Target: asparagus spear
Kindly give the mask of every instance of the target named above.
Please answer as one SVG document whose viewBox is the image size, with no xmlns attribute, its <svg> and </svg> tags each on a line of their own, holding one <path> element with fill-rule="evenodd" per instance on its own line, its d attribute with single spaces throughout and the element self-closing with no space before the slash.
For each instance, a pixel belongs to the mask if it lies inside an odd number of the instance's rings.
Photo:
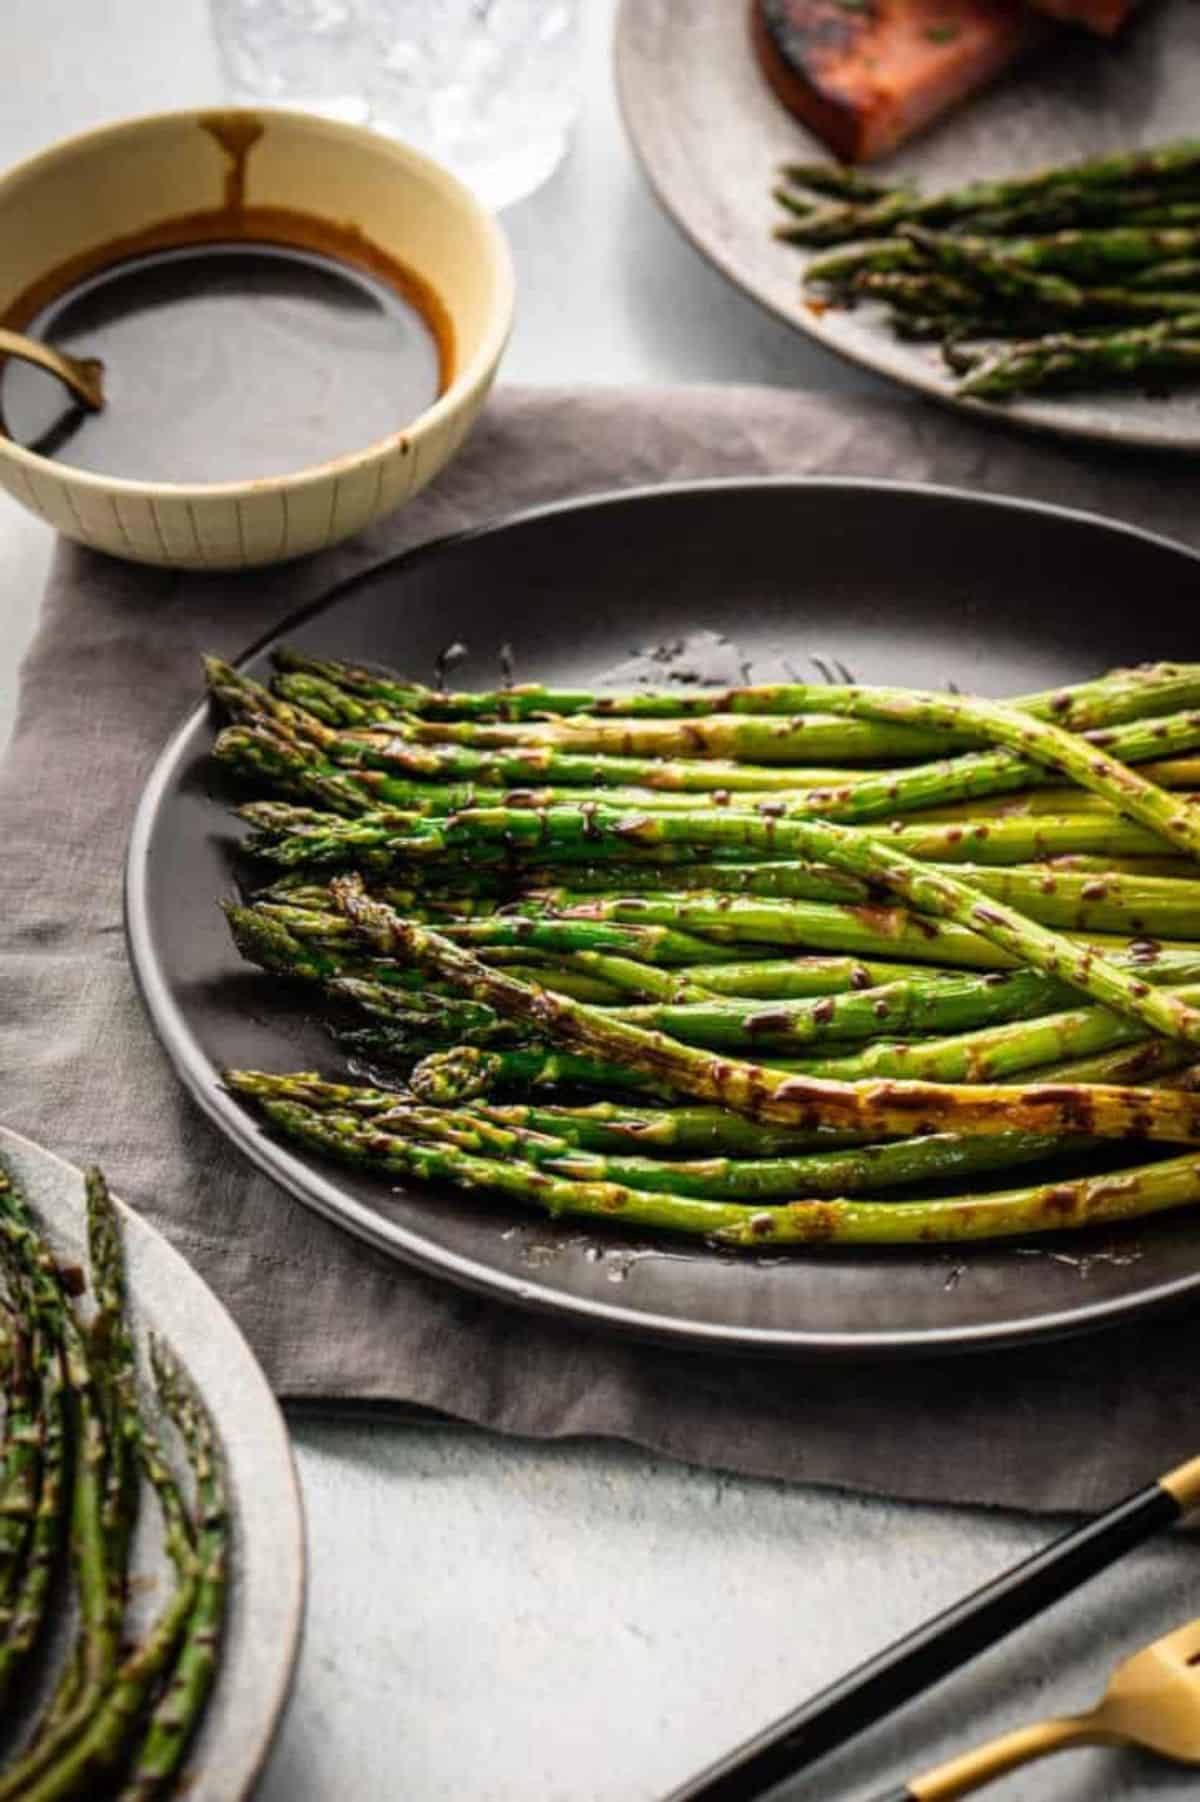
<svg viewBox="0 0 1200 1802">
<path fill-rule="evenodd" d="M 1000 1073 L 990 1060 L 997 1047 L 1014 1047 L 1012 1068 L 1019 1069 L 1150 1036 L 1142 1026 L 1104 1008 L 1071 1006 L 1070 988 L 1027 970 L 987 977 L 911 980 L 813 1002 L 762 1005 L 737 1001 L 650 1004 L 613 1010 L 613 1017 L 709 1048 L 777 1052 L 833 1044 L 833 1057 L 818 1073 L 850 1077 L 910 1074 L 935 1081 L 994 1080 Z M 853 1054 L 838 1055 L 837 1041 L 885 1041 Z M 1200 1003 L 1200 985 L 1170 991 L 1181 1000 Z M 895 1046 L 888 1041 L 897 1037 L 919 1041 Z"/>
<path fill-rule="evenodd" d="M 36 1507 L 45 1422 L 42 1412 L 33 1335 L 27 1323 L 19 1319 L 11 1326 L 8 1342 L 10 1352 L 4 1410 L 3 1468 L 0 1477 L 0 1601 L 10 1594 L 19 1575 Z"/>
<path fill-rule="evenodd" d="M 1132 936 L 1163 934 L 1185 939 L 1198 925 L 1194 882 L 1172 877 L 1128 877 L 1110 870 L 1004 867 L 968 863 L 956 866 L 956 873 L 985 895 L 1004 900 L 1040 923 L 1079 932 L 1093 930 Z M 672 892 L 712 899 L 727 894 L 861 906 L 872 906 L 878 898 L 868 882 L 824 866 L 790 861 L 777 863 L 669 865 L 664 868 L 596 866 L 570 869 L 570 886 L 543 886 L 546 872 L 529 872 L 519 905 L 524 912 L 538 906 L 559 911 L 587 902 L 592 895 L 626 898 Z"/>
<path fill-rule="evenodd" d="M 213 1423 L 190 1379 L 163 1340 L 152 1341 L 152 1358 L 158 1392 L 184 1440 L 195 1479 L 197 1503 L 193 1530 L 199 1566 L 195 1598 L 169 1682 L 155 1708 L 117 1802 L 147 1802 L 163 1793 L 179 1768 L 204 1712 L 215 1680 L 219 1640 L 225 1611 L 229 1541 L 228 1503 Z"/>
<path fill-rule="evenodd" d="M 794 714 L 805 710 L 799 696 L 820 695 L 824 690 L 787 683 L 715 689 L 605 691 L 592 689 L 553 690 L 537 686 L 478 693 L 447 693 L 404 682 L 390 672 L 359 669 L 352 665 L 311 660 L 292 647 L 282 647 L 276 657 L 285 667 L 329 671 L 332 691 L 350 700 L 357 695 L 383 700 L 397 713 L 468 719 L 496 715 L 503 720 L 579 713 L 678 718 L 711 713 Z M 1200 706 L 1200 666 L 1159 662 L 1117 670 L 1087 682 L 1022 696 L 1008 704 L 1079 733 Z M 231 709 L 248 706 L 257 714 L 267 691 L 213 658 L 207 660 L 210 684 Z M 620 780 L 639 780 L 631 774 Z"/>
<path fill-rule="evenodd" d="M 877 1042 L 850 1053 L 805 1062 L 804 1070 L 846 1082 L 891 1076 L 942 1082 L 999 1082 L 1032 1069 L 1144 1041 L 1151 1036 L 1141 1026 L 1103 1007 L 1074 1007 L 1036 1018 L 1006 1022 L 950 1036 L 895 1043 Z M 1172 991 L 1182 1000 L 1200 1002 L 1200 986 Z"/>
<path fill-rule="evenodd" d="M 613 858 L 645 864 L 693 864 L 698 849 L 729 862 L 823 860 L 812 848 L 822 830 L 840 830 L 833 822 L 720 809 L 691 809 L 665 814 L 613 809 L 596 800 L 585 805 L 530 810 L 480 806 L 442 820 L 414 820 L 412 816 L 377 809 L 352 821 L 330 814 L 315 816 L 279 803 L 249 802 L 238 813 L 255 830 L 245 844 L 246 853 L 284 870 L 309 872 L 311 880 L 331 868 L 358 867 L 386 880 L 399 872 L 422 883 L 439 879 L 456 888 L 464 860 L 475 870 L 512 871 L 524 860 L 535 867 L 586 865 Z M 1152 832 L 1130 822 L 1087 814 L 1078 816 L 1015 816 L 983 821 L 840 828 L 862 842 L 883 841 L 910 856 L 937 863 L 968 862 L 1007 865 L 1082 854 L 1103 859 L 1107 869 L 1115 858 L 1152 856 L 1162 848 Z M 1193 831 L 1190 811 L 1177 813 L 1180 831 Z"/>
<path fill-rule="evenodd" d="M 468 1111 L 499 1125 L 523 1127 L 557 1136 L 585 1150 L 646 1151 L 693 1157 L 725 1154 L 738 1157 L 779 1156 L 863 1141 L 832 1129 L 805 1131 L 763 1124 L 719 1107 L 658 1105 L 604 1101 L 581 1106 L 471 1105 Z M 248 1099 L 289 1099 L 315 1111 L 352 1112 L 365 1119 L 375 1118 L 412 1099 L 414 1091 L 331 1082 L 310 1071 L 281 1076 L 256 1071 L 231 1069 L 223 1072 L 225 1088 Z"/>
<path fill-rule="evenodd" d="M 788 162 L 780 167 L 780 174 L 782 181 L 818 194 L 842 199 L 877 200 L 894 191 L 894 185 L 882 183 L 858 170 L 840 164 Z"/>
<path fill-rule="evenodd" d="M 917 225 L 905 227 L 905 234 L 924 255 L 928 264 L 958 278 L 968 308 L 977 303 L 977 287 L 1018 305 L 1078 313 L 1083 308 L 1079 286 L 1052 272 L 1023 268 L 1015 256 L 981 237 L 940 234 Z"/>
<path fill-rule="evenodd" d="M 1193 1203 L 1200 1198 L 1200 1161 L 1189 1155 L 1109 1176 L 1080 1178 L 992 1195 L 925 1201 L 800 1201 L 762 1208 L 736 1203 L 721 1203 L 556 1176 L 516 1161 L 474 1156 L 447 1145 L 414 1142 L 363 1124 L 353 1115 L 319 1114 L 292 1102 L 268 1100 L 260 1104 L 270 1120 L 288 1136 L 346 1162 L 388 1175 L 405 1174 L 499 1192 L 552 1213 L 619 1219 L 625 1223 L 707 1238 L 744 1248 L 763 1244 L 894 1243 L 954 1242 L 1055 1230 L 1069 1224 L 1121 1221 Z"/>
<path fill-rule="evenodd" d="M 884 197 L 918 204 L 922 218 L 950 221 L 978 211 L 1058 196 L 1064 189 L 1073 194 L 1098 194 L 1110 197 L 1116 207 L 1131 187 L 1152 185 L 1156 191 L 1165 186 L 1168 190 L 1180 181 L 1195 182 L 1200 164 L 1200 139 L 1186 139 L 1172 144 L 1104 155 L 1078 163 L 1044 168 L 1025 176 L 978 181 L 922 200 L 905 189 L 891 189 Z"/>
<path fill-rule="evenodd" d="M 791 681 L 751 687 L 691 690 L 682 696 L 647 690 L 606 693 L 593 690 L 539 691 L 542 702 L 527 719 L 514 719 L 512 705 L 500 709 L 495 695 L 441 697 L 428 720 L 417 709 L 397 720 L 391 736 L 404 744 L 406 731 L 428 744 L 474 744 L 495 750 L 559 744 L 598 755 L 636 753 L 638 735 L 645 735 L 651 756 L 666 750 L 689 759 L 724 754 L 705 737 L 700 723 L 712 724 L 728 738 L 739 718 L 749 734 L 756 725 L 760 736 L 732 740 L 738 760 L 752 759 L 755 741 L 769 746 L 764 762 L 777 765 L 792 728 L 807 752 L 795 762 L 813 762 L 812 735 L 828 737 L 833 759 L 858 765 L 862 755 L 848 755 L 859 733 L 833 734 L 826 715 L 836 711 L 863 724 L 880 723 L 873 711 L 856 715 L 831 701 L 848 693 L 844 688 Z M 1008 704 L 1015 711 L 1081 733 L 1196 706 L 1198 675 L 1195 665 L 1151 665 L 1143 670 L 1120 670 L 1096 681 L 1026 697 Z M 947 739 L 937 739 L 923 721 L 910 721 L 911 737 L 879 738 L 879 756 L 942 755 Z M 238 677 L 235 686 L 220 689 L 225 706 L 248 709 L 257 722 L 266 692 Z M 387 738 L 387 730 L 321 734 L 326 751 Z M 962 723 L 948 732 L 952 739 L 987 742 L 992 733 Z M 606 724 L 623 729 L 591 746 L 574 742 L 571 733 L 600 733 Z M 849 695 L 871 699 L 886 692 L 877 688 L 850 688 Z M 680 730 L 683 719 L 695 721 L 690 733 Z M 807 714 L 808 733 L 795 718 Z"/>
<path fill-rule="evenodd" d="M 903 979 L 871 989 L 786 1004 L 721 998 L 673 999 L 613 1009 L 613 1017 L 665 1033 L 684 1042 L 719 1049 L 789 1050 L 797 1047 L 878 1039 L 898 1034 L 963 1034 L 989 1024 L 1036 1021 L 1044 1039 L 1052 1019 L 1074 999 L 1070 988 L 1027 970 L 973 977 Z M 336 979 L 326 984 L 326 993 L 398 1025 L 396 1047 L 495 1043 L 512 1030 L 493 1010 L 471 1002 L 439 1013 L 432 996 L 424 1007 L 391 989 L 359 979 Z M 1118 1043 L 1145 1034 L 1131 1024 L 1103 1010 Z M 977 1032 L 948 1040 L 966 1058 L 981 1036 Z M 537 971 L 534 979 L 558 994 L 568 992 Z M 1051 1061 L 1048 1056 L 1029 1056 L 1029 1042 L 1038 1035 L 1024 1035 L 1025 1053 L 1031 1063 Z M 1095 1009 L 1073 1010 L 1087 1018 Z M 1190 992 L 1190 999 L 1200 999 L 1199 987 Z"/>
<path fill-rule="evenodd" d="M 1056 1142 L 1036 1135 L 1012 1133 L 989 1138 L 942 1134 L 854 1149 L 784 1157 L 724 1158 L 671 1162 L 642 1157 L 582 1152 L 561 1138 L 525 1128 L 505 1126 L 477 1112 L 427 1109 L 404 1104 L 378 1117 L 378 1129 L 405 1139 L 448 1144 L 479 1156 L 519 1159 L 561 1177 L 588 1182 L 616 1183 L 629 1188 L 711 1200 L 758 1201 L 865 1194 L 916 1183 L 950 1180 L 960 1175 L 979 1174 L 1045 1158 L 1056 1149 Z"/>
<path fill-rule="evenodd" d="M 486 734 L 548 735 L 585 735 L 592 749 L 612 748 L 612 731 L 616 727 L 619 749 L 637 748 L 636 740 L 646 734 L 685 736 L 692 751 L 711 749 L 722 753 L 741 742 L 754 754 L 748 734 L 756 736 L 767 760 L 778 760 L 785 746 L 799 745 L 816 718 L 818 730 L 828 730 L 814 714 L 804 718 L 804 708 L 817 707 L 843 720 L 847 736 L 857 727 L 888 732 L 895 730 L 952 741 L 981 737 L 1016 753 L 1018 757 L 1066 774 L 1073 782 L 1096 793 L 1191 856 L 1200 848 L 1200 827 L 1189 823 L 1187 810 L 1094 743 L 1085 744 L 1052 721 L 983 699 L 874 687 L 815 687 L 792 683 L 786 691 L 796 717 L 777 723 L 762 718 L 714 715 L 695 721 L 569 720 L 527 725 L 480 725 L 474 722 L 419 722 L 409 729 L 415 733 Z"/>
<path fill-rule="evenodd" d="M 533 1041 L 517 1050 L 500 1051 L 468 1046 L 433 1053 L 415 1064 L 407 1058 L 405 1088 L 422 1103 L 443 1108 L 467 1104 L 476 1109 L 498 1090 L 521 1096 L 538 1087 L 582 1089 L 603 1093 L 630 1091 L 639 1105 L 658 1097 L 675 1113 L 681 1112 L 681 1091 L 660 1080 L 656 1084 L 633 1073 L 578 1057 L 565 1057 Z M 1088 1057 L 1070 1058 L 1038 1068 L 1036 1080 L 1041 1085 L 1153 1086 L 1163 1076 L 1166 1085 L 1196 1092 L 1199 1086 L 1188 1073 L 1194 1066 L 1192 1048 L 1162 1039 L 1143 1041 Z M 809 1150 L 899 1136 L 877 1125 L 868 1130 L 818 1123 L 804 1131 L 793 1127 L 790 1136 L 792 1150 L 800 1139 Z M 759 1060 L 754 1067 L 773 1076 L 819 1076 L 814 1061 L 773 1058 Z M 380 1054 L 387 1071 L 371 1070 L 371 1081 L 395 1082 L 394 1060 L 389 1060 L 385 1050 Z M 997 1079 L 1003 1084 L 1018 1085 L 1027 1080 L 1023 1072 L 1012 1070 Z M 758 1117 L 745 1123 L 753 1134 L 766 1130 Z M 727 1111 L 720 1107 L 698 1110 L 702 1114 L 721 1114 Z"/>
<path fill-rule="evenodd" d="M 644 1074 L 698 1100 L 714 1101 L 757 1118 L 804 1126 L 831 1124 L 883 1138 L 946 1126 L 965 1131 L 1031 1130 L 1068 1136 L 1137 1136 L 1186 1142 L 1200 1135 L 1200 1097 L 1119 1089 L 942 1087 L 917 1083 L 839 1084 L 769 1071 L 762 1066 L 704 1052 L 610 1018 L 602 1011 L 513 981 L 427 929 L 402 920 L 382 904 L 369 900 L 355 880 L 346 878 L 335 884 L 339 902 L 383 951 L 408 956 L 514 1020 L 527 1022 L 564 1049 Z M 1141 1004 L 1170 999 L 1150 991 Z M 1175 1018 L 1184 1004 L 1170 1004 Z"/>
<path fill-rule="evenodd" d="M 1067 386 L 1089 380 L 1138 378 L 1158 372 L 1193 373 L 1200 369 L 1200 312 L 1193 316 L 1164 321 L 1156 325 L 1090 337 L 1062 333 L 1022 343 L 986 359 L 959 384 L 958 393 L 964 397 L 993 400 L 1047 386 Z"/>
<path fill-rule="evenodd" d="M 542 807 L 574 802 L 580 798 L 572 782 L 511 789 L 501 796 L 490 795 L 491 782 L 438 783 L 388 773 L 394 757 L 390 739 L 343 740 L 328 747 L 330 761 L 296 741 L 284 740 L 260 727 L 227 727 L 214 744 L 215 758 L 287 794 L 313 797 L 336 812 L 355 816 L 381 806 L 440 816 L 478 805 Z M 725 804 L 728 795 L 738 793 L 738 807 L 769 810 L 780 800 L 787 814 L 811 815 L 850 822 L 887 818 L 960 800 L 1007 793 L 1052 780 L 1038 765 L 1009 751 L 990 751 L 878 774 L 842 772 L 834 783 L 812 782 L 813 771 L 801 777 L 801 788 L 713 789 L 714 798 Z M 1200 713 L 1191 709 L 1109 728 L 1101 742 L 1108 755 L 1125 763 L 1161 762 L 1167 752 L 1188 750 L 1200 745 Z M 605 803 L 660 811 L 689 807 L 691 789 L 660 788 L 658 766 L 632 760 L 644 782 L 606 787 Z M 350 763 L 363 758 L 373 767 L 338 768 L 338 758 Z M 549 751 L 546 761 L 553 765 L 558 755 Z"/>
<path fill-rule="evenodd" d="M 685 843 L 718 845 L 729 840 L 755 848 L 795 849 L 884 884 L 923 911 L 974 931 L 1021 962 L 1063 978 L 1100 1001 L 1166 1035 L 1200 1041 L 1200 1011 L 1147 989 L 1146 985 L 1097 955 L 1093 947 L 1085 950 L 1020 915 L 997 899 L 987 898 L 942 870 L 920 865 L 879 836 L 820 822 L 767 822 L 723 816 L 681 816 L 657 820 L 610 815 L 598 807 L 587 818 L 588 839 L 645 843 L 676 835 Z M 464 815 L 439 830 L 447 843 L 457 828 L 510 831 L 512 816 Z M 531 821 L 548 838 L 556 832 L 578 833 L 581 822 L 573 812 L 561 821 L 553 809 Z M 482 922 L 461 932 L 487 932 L 496 923 Z M 334 893 L 346 890 L 340 880 Z M 781 836 L 768 836 L 771 827 Z"/>
<path fill-rule="evenodd" d="M 61 1346 L 75 1456 L 70 1498 L 70 1549 L 79 1609 L 79 1622 L 73 1671 L 69 1666 L 63 1700 L 70 1695 L 70 1706 L 57 1706 L 53 1697 L 44 1716 L 45 1730 L 33 1748 L 0 1776 L 0 1799 L 25 1795 L 25 1786 L 50 1765 L 91 1714 L 112 1676 L 118 1656 L 118 1633 L 111 1606 L 109 1553 L 105 1539 L 105 1473 L 108 1451 L 100 1405 L 85 1339 L 63 1294 L 53 1256 L 38 1234 L 25 1200 L 7 1175 L 0 1177 L 0 1237 L 22 1264 L 39 1316 Z"/>
<path fill-rule="evenodd" d="M 1117 673 L 1080 687 L 1026 697 L 1021 710 L 1076 731 L 1127 728 L 1099 741 L 1102 749 L 1125 762 L 1145 762 L 1200 743 L 1200 716 L 1187 717 L 1200 701 L 1200 666 L 1154 665 Z M 613 769 L 603 754 L 557 765 L 552 754 L 512 767 L 505 758 L 483 771 L 474 759 L 460 764 L 452 753 L 416 754 L 393 734 L 325 734 L 321 746 L 335 761 L 326 767 L 376 759 L 385 770 L 395 758 L 408 758 L 411 775 L 457 774 L 502 783 L 553 780 L 561 785 L 617 783 L 673 788 L 680 785 L 673 772 L 654 762 L 619 756 Z M 817 705 L 830 690 L 794 684 L 708 692 L 683 703 L 675 697 L 640 693 L 599 696 L 583 690 L 553 695 L 562 708 L 572 712 L 588 701 L 598 714 L 645 711 L 650 707 L 677 715 L 685 708 L 699 713 L 798 714 Z M 944 792 L 947 780 L 959 782 L 958 794 L 971 795 L 1039 780 L 1038 768 L 1025 757 L 986 758 L 956 760 L 953 767 L 892 773 L 906 786 L 885 788 L 876 807 L 890 815 L 903 806 L 956 798 Z M 257 685 L 210 659 L 210 679 L 226 704 L 259 725 L 271 698 Z M 873 791 L 850 771 L 826 771 L 824 805 L 842 800 L 840 789 L 854 786 L 859 808 L 871 805 Z M 752 785 L 769 791 L 779 785 L 779 772 L 768 765 L 753 774 L 735 765 L 721 777 L 726 787 Z M 887 696 L 887 690 L 837 690 L 840 712 L 854 712 L 853 697 L 859 696 L 859 712 L 879 712 L 869 704 Z M 476 700 L 484 712 L 498 705 L 501 696 L 452 696 L 453 705 L 464 708 Z M 684 761 L 682 780 L 688 782 L 705 773 L 692 756 Z M 798 772 L 786 780 L 789 787 L 823 785 Z M 1152 715 L 1154 724 L 1127 730 Z"/>
<path fill-rule="evenodd" d="M 951 921 L 935 920 L 903 907 L 874 906 L 869 908 L 741 896 L 670 891 L 626 898 L 598 895 L 574 901 L 567 911 L 570 918 L 650 923 L 668 916 L 723 947 L 756 945 L 786 952 L 794 948 L 888 958 L 948 968 L 1004 970 L 1027 961 Z M 1097 934 L 1071 938 L 1083 949 L 1099 951 L 1116 961 L 1128 955 L 1130 971 L 1136 972 L 1142 952 L 1129 952 L 1126 940 Z M 1165 970 L 1185 976 L 1194 954 L 1190 946 L 1153 946 L 1148 956 L 1166 953 Z"/>
<path fill-rule="evenodd" d="M 1191 258 L 1200 250 L 1200 231 L 1193 227 L 1117 226 L 1106 229 L 1070 230 L 1052 233 L 1046 236 L 1009 239 L 1004 243 L 1004 255 L 1009 262 L 1037 271 L 1057 273 L 1083 279 L 1102 279 L 1171 259 Z"/>
<path fill-rule="evenodd" d="M 432 1105 L 468 1100 L 498 1088 L 523 1092 L 541 1087 L 626 1092 L 675 1099 L 671 1085 L 650 1073 L 607 1060 L 575 1055 L 552 1047 L 533 1045 L 501 1050 L 462 1045 L 427 1055 L 416 1063 L 407 1079 L 415 1095 Z M 338 1041 L 352 1054 L 392 1068 L 412 1064 L 410 1047 L 397 1048 L 385 1029 L 375 1028 L 337 1033 Z"/>
<path fill-rule="evenodd" d="M 861 1193 L 1003 1168 L 1044 1157 L 1056 1148 L 1055 1141 L 1019 1133 L 972 1139 L 941 1135 L 838 1152 L 742 1159 L 719 1157 L 671 1163 L 644 1157 L 585 1153 L 561 1136 L 499 1121 L 490 1110 L 441 1110 L 422 1107 L 398 1097 L 390 1110 L 372 1115 L 374 1130 L 410 1140 L 445 1143 L 481 1156 L 518 1158 L 559 1176 L 715 1200 L 757 1200 Z M 299 1095 L 289 1079 L 255 1073 L 254 1098 L 312 1105 L 311 1099 Z"/>
<path fill-rule="evenodd" d="M 145 1641 L 122 1660 L 97 1708 L 90 1712 L 82 1730 L 62 1751 L 55 1764 L 43 1769 L 20 1790 L 21 1802 L 67 1802 L 68 1798 L 96 1796 L 98 1783 L 104 1783 L 128 1755 L 137 1722 L 170 1666 L 195 1605 L 199 1586 L 192 1549 L 186 1541 L 174 1554 L 185 1570 L 169 1602 Z"/>
<path fill-rule="evenodd" d="M 939 239 L 932 233 L 926 235 L 939 245 L 932 269 L 909 271 L 862 270 L 853 280 L 849 292 L 889 304 L 907 322 L 932 323 L 931 337 L 952 333 L 969 339 L 1029 337 L 1037 332 L 1155 322 L 1170 317 L 1188 318 L 1197 311 L 1197 294 L 1187 289 L 1176 291 L 1146 284 L 1141 288 L 1080 284 L 1065 277 L 1026 270 L 1007 264 L 1001 245 L 994 248 L 979 240 Z M 960 270 L 957 278 L 941 271 L 953 268 Z M 968 274 L 980 285 L 968 285 Z"/>
<path fill-rule="evenodd" d="M 34 1335 L 35 1365 L 42 1421 L 40 1483 L 37 1503 L 21 1564 L 15 1569 L 13 1586 L 0 1605 L 0 1704 L 4 1701 L 35 1648 L 45 1620 L 68 1501 L 69 1479 L 66 1457 L 65 1387 L 60 1345 L 51 1325 L 53 1318 L 41 1309 Z"/>
</svg>

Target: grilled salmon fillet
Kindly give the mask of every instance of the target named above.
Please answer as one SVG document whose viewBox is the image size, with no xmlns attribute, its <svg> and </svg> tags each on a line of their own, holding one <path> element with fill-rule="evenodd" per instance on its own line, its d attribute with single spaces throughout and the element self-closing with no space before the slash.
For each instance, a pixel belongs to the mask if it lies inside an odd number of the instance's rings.
<svg viewBox="0 0 1200 1802">
<path fill-rule="evenodd" d="M 970 96 L 1011 63 L 1031 41 L 1030 15 L 1022 0 L 752 0 L 752 32 L 759 59 L 778 97 L 844 161 L 856 162 L 883 156 L 948 109 Z M 1049 5 L 1114 5 L 1122 0 L 1049 0 Z"/>
<path fill-rule="evenodd" d="M 1056 18 L 1078 24 L 1100 35 L 1114 36 L 1138 6 L 1138 0 L 1030 0 L 1039 11 Z"/>
</svg>

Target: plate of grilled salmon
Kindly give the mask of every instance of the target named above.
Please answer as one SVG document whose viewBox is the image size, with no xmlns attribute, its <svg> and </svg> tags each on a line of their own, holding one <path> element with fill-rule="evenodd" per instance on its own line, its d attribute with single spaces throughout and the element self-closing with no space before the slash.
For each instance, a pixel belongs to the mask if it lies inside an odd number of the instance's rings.
<svg viewBox="0 0 1200 1802">
<path fill-rule="evenodd" d="M 753 0 L 716 8 L 694 0 L 624 0 L 617 28 L 617 84 L 628 135 L 659 202 L 696 247 L 743 291 L 830 350 L 941 400 L 1026 426 L 1090 439 L 1175 450 L 1200 449 L 1200 144 L 1196 98 L 1200 91 L 1200 8 L 1191 0 Z"/>
</svg>

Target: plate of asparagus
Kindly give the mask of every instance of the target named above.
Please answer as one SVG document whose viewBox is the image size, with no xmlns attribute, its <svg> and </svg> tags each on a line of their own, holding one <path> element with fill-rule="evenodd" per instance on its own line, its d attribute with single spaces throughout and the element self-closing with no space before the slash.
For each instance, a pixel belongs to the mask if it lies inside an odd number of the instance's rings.
<svg viewBox="0 0 1200 1802">
<path fill-rule="evenodd" d="M 526 1304 L 698 1342 L 834 1352 L 992 1344 L 1099 1323 L 1189 1292 L 1200 1280 L 1200 1108 L 1192 1069 L 1200 1033 L 1200 666 L 1185 662 L 1198 563 L 1168 543 L 1065 511 L 904 486 L 782 481 L 665 488 L 548 510 L 420 552 L 354 582 L 235 665 L 209 658 L 206 702 L 164 754 L 143 798 L 129 856 L 128 919 L 133 958 L 155 1025 L 186 1084 L 227 1133 L 299 1198 L 394 1253 Z M 1129 617 L 1128 592 L 1154 593 L 1154 613 Z M 891 554 L 898 541 L 929 547 L 907 566 Z"/>
<path fill-rule="evenodd" d="M 1136 15 L 1115 45 L 1071 31 L 892 155 L 865 168 L 830 163 L 825 146 L 782 108 L 756 64 L 743 11 L 659 2 L 624 8 L 618 38 L 618 75 L 627 129 L 658 199 L 706 257 L 768 309 L 837 353 L 946 402 L 1052 432 L 1175 450 L 1200 447 L 1200 158 L 1194 101 L 1200 76 L 1200 14 L 1190 0 L 1165 0 Z"/>
<path fill-rule="evenodd" d="M 300 1505 L 283 1420 L 247 1346 L 202 1281 L 153 1229 L 111 1195 L 101 1170 L 82 1171 L 0 1127 L 0 1373 L 0 1621 L 0 1796 L 52 1802 L 71 1797 L 190 1797 L 195 1802 L 234 1802 L 251 1794 L 288 1695 L 301 1622 L 305 1562 Z"/>
</svg>

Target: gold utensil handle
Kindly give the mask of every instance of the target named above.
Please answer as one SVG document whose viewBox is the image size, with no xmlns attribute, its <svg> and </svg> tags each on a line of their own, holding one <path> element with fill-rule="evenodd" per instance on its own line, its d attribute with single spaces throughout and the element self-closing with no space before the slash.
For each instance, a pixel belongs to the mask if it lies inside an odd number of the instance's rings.
<svg viewBox="0 0 1200 1802">
<path fill-rule="evenodd" d="M 39 341 L 0 327 L 0 358 L 11 356 L 33 363 L 57 377 L 84 406 L 93 411 L 100 411 L 105 406 L 102 382 L 103 365 L 98 359 L 72 357 Z"/>
<path fill-rule="evenodd" d="M 1200 1457 L 1197 1457 L 1171 1471 L 1159 1479 L 1160 1486 L 1173 1496 L 1183 1513 L 1200 1506 Z"/>
<path fill-rule="evenodd" d="M 915 1802 L 946 1802 L 967 1795 L 1016 1768 L 1053 1753 L 1086 1744 L 1111 1743 L 1120 1737 L 1104 1730 L 1093 1715 L 1046 1721 L 1011 1732 L 956 1758 L 909 1782 L 908 1789 Z"/>
</svg>

